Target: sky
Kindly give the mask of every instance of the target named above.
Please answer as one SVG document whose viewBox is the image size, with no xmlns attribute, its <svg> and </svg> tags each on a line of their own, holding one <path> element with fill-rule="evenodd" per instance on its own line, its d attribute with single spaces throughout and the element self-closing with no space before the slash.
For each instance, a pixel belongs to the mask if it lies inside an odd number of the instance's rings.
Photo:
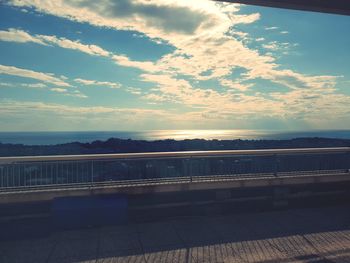
<svg viewBox="0 0 350 263">
<path fill-rule="evenodd" d="M 102 1 L 84 0 L 13 0 L 0 2 L 0 131 L 75 131 L 181 129 L 260 129 L 283 130 L 350 129 L 350 17 L 345 16 L 232 4 L 226 4 L 203 0 L 106 0 Z"/>
</svg>

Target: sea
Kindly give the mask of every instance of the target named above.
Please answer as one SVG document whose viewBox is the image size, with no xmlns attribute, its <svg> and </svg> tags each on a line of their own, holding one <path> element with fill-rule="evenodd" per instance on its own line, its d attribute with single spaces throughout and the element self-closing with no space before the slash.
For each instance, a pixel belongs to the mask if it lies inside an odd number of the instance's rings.
<svg viewBox="0 0 350 263">
<path fill-rule="evenodd" d="M 56 132 L 52 131 L 28 132 L 0 132 L 0 143 L 5 143 L 31 145 L 51 145 L 68 143 L 73 142 L 80 142 L 84 143 L 91 142 L 98 140 L 104 141 L 110 138 L 131 139 L 138 140 L 159 140 L 172 139 L 176 140 L 193 139 L 205 139 L 210 140 L 214 139 L 223 140 L 236 140 L 234 139 L 250 140 L 271 139 L 278 140 L 298 138 L 313 137 L 331 138 L 350 139 L 350 130 L 325 130 L 303 131 L 283 131 L 261 130 L 150 130 L 146 131 L 60 131 Z"/>
</svg>

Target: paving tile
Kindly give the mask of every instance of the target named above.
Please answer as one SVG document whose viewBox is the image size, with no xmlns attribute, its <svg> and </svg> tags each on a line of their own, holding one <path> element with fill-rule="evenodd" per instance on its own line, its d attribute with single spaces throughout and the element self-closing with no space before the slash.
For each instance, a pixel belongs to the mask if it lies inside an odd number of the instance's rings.
<svg viewBox="0 0 350 263">
<path fill-rule="evenodd" d="M 338 244 L 338 246 L 343 248 L 344 249 L 348 249 L 350 246 L 350 236 L 348 235 L 343 235 L 343 232 L 337 231 L 338 232 L 333 231 L 331 232 L 320 233 L 320 237 L 323 237 L 328 240 L 337 244 Z"/>
<path fill-rule="evenodd" d="M 237 263 L 242 262 L 242 263 L 246 262 L 242 257 L 233 250 L 233 247 L 231 243 L 222 243 L 220 246 L 222 253 L 223 262 L 228 263 L 228 262 Z"/>
<path fill-rule="evenodd" d="M 53 262 L 65 259 L 76 259 L 81 261 L 86 260 L 96 259 L 97 255 L 98 243 L 98 239 L 85 239 L 87 240 L 79 239 L 70 239 L 72 240 L 66 239 L 68 240 L 58 242 L 53 251 L 50 257 L 50 261 L 54 261 Z"/>
<path fill-rule="evenodd" d="M 273 248 L 274 251 L 278 256 L 281 261 L 281 262 L 287 259 L 292 259 L 296 261 L 297 262 L 301 262 L 300 260 L 296 260 L 295 256 L 300 255 L 300 253 L 295 253 L 291 247 L 290 248 L 290 244 L 284 244 L 284 242 L 280 240 L 278 239 L 280 238 L 269 238 L 271 239 L 267 239 L 266 241 L 269 246 L 269 247 Z"/>
<path fill-rule="evenodd" d="M 286 257 L 284 253 L 283 253 L 274 246 L 273 247 L 272 243 L 270 239 L 261 239 L 263 240 L 258 240 L 256 241 L 260 247 L 263 252 L 264 256 L 265 257 L 264 262 L 282 262 Z"/>
<path fill-rule="evenodd" d="M 83 257 L 74 257 L 70 258 L 62 258 L 54 260 L 50 260 L 49 263 L 96 263 L 96 258 L 88 259 L 87 259 Z"/>
<path fill-rule="evenodd" d="M 131 263 L 146 263 L 145 257 L 142 250 L 140 249 L 128 249 L 126 250 L 117 250 L 105 252 L 99 252 L 97 258 L 96 263 L 122 263 L 126 262 Z"/>
<path fill-rule="evenodd" d="M 118 251 L 118 250 L 139 249 L 141 248 L 141 244 L 138 237 L 136 233 L 130 234 L 126 234 L 110 233 L 112 234 L 107 234 L 100 237 L 99 250 L 99 251 L 103 252 Z"/>
<path fill-rule="evenodd" d="M 231 253 L 235 259 L 235 262 L 250 262 L 251 258 L 247 256 L 249 252 L 246 249 L 248 248 L 243 244 L 244 240 L 243 242 L 234 242 L 230 244 L 231 248 Z M 238 259 L 240 260 L 236 261 Z"/>
<path fill-rule="evenodd" d="M 326 258 L 330 261 L 328 262 L 337 263 L 346 263 L 350 262 L 350 252 L 348 249 L 347 251 L 334 253 L 334 254 L 327 255 L 327 257 Z"/>
<path fill-rule="evenodd" d="M 150 224 L 150 223 L 146 224 L 138 225 L 138 236 L 143 248 L 145 249 L 152 248 L 173 246 L 177 245 L 180 246 L 184 246 L 183 241 L 177 233 L 172 223 L 154 223 Z"/>
<path fill-rule="evenodd" d="M 196 246 L 189 248 L 189 253 L 191 257 L 192 262 L 224 262 L 224 255 L 221 251 L 221 249 L 218 249 L 218 245 L 207 245 L 203 246 Z"/>
<path fill-rule="evenodd" d="M 7 242 L 6 244 L 3 244 L 2 252 L 2 256 L 3 260 L 0 262 L 12 263 L 16 263 L 35 262 L 39 263 L 42 262 L 46 262 L 48 258 L 54 247 L 54 242 L 48 238 L 43 239 L 32 239 L 16 241 Z"/>
<path fill-rule="evenodd" d="M 206 262 L 209 260 L 209 256 L 206 251 L 206 246 L 191 246 L 188 251 L 190 260 L 190 262 Z"/>
<path fill-rule="evenodd" d="M 219 233 L 214 229 L 212 225 L 206 225 L 202 223 L 200 217 L 194 221 L 193 220 L 189 221 L 177 221 L 173 223 L 175 228 L 176 232 L 183 242 L 188 246 L 193 246 L 201 244 L 205 244 L 207 245 L 211 244 L 215 244 L 221 241 L 222 239 Z"/>
<path fill-rule="evenodd" d="M 152 252 L 148 251 L 144 251 L 145 260 L 148 262 L 160 263 L 167 262 L 176 263 L 191 262 L 189 259 L 189 249 L 182 247 L 176 247 L 171 246 L 167 247 L 163 247 L 157 251 Z"/>
<path fill-rule="evenodd" d="M 108 234 L 122 234 L 120 235 L 136 234 L 137 232 L 137 225 L 135 224 L 128 224 L 126 225 L 120 225 L 108 226 L 99 228 L 99 234 L 102 236 Z"/>
<path fill-rule="evenodd" d="M 53 234 L 53 238 L 55 238 L 58 242 L 70 240 L 85 240 L 90 239 L 88 240 L 97 239 L 100 231 L 99 228 L 84 228 L 82 229 L 74 230 L 58 231 Z"/>
<path fill-rule="evenodd" d="M 221 240 L 229 242 L 233 242 L 241 240 L 248 240 L 252 238 L 253 238 L 253 233 L 242 226 L 242 224 L 239 224 L 237 220 L 231 218 L 227 218 L 224 220 L 218 221 L 217 223 L 212 225 L 213 229 L 217 233 Z"/>
<path fill-rule="evenodd" d="M 316 248 L 319 253 L 323 257 L 331 261 L 335 262 L 347 260 L 347 262 L 350 262 L 349 251 L 350 253 L 350 242 L 343 236 L 338 233 L 328 232 L 322 233 L 317 233 L 306 235 L 305 238 Z M 337 257 L 341 255 L 341 260 Z"/>
</svg>

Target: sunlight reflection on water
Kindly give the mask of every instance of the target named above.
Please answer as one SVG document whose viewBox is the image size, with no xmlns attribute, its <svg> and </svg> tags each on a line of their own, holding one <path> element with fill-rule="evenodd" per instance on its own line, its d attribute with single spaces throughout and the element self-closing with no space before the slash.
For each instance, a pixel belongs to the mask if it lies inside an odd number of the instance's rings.
<svg viewBox="0 0 350 263">
<path fill-rule="evenodd" d="M 154 131 L 144 132 L 144 136 L 149 139 L 160 139 L 158 140 L 167 139 L 183 140 L 186 139 L 219 139 L 223 140 L 228 139 L 256 139 L 268 135 L 268 133 L 262 131 L 250 130 L 160 130 Z"/>
</svg>

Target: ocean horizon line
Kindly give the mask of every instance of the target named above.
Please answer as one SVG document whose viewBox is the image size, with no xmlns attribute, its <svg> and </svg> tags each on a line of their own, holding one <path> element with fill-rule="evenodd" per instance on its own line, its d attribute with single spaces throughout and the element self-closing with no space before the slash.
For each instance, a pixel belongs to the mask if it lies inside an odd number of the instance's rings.
<svg viewBox="0 0 350 263">
<path fill-rule="evenodd" d="M 261 140 L 265 139 L 272 140 L 280 140 L 310 137 L 330 138 L 339 139 L 350 139 L 350 130 L 319 130 L 297 131 L 265 130 L 206 130 L 201 130 L 156 130 L 134 131 L 30 131 L 8 132 L 0 132 L 0 143 L 5 143 L 31 145 L 51 145 L 75 142 L 88 143 L 99 140 L 104 141 L 113 138 L 123 139 L 144 140 L 150 141 L 171 139 L 178 140 L 192 139 L 221 140 L 235 140 L 239 139 L 246 140 Z"/>
</svg>

